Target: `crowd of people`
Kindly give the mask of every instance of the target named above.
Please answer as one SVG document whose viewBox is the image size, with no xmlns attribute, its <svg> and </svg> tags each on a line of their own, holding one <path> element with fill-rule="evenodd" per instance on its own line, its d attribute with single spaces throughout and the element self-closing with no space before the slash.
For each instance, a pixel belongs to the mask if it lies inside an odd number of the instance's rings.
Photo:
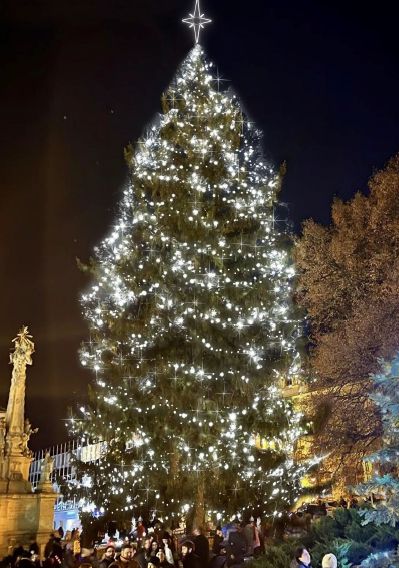
<svg viewBox="0 0 399 568">
<path fill-rule="evenodd" d="M 263 547 L 263 541 L 261 533 L 253 519 L 243 524 L 237 519 L 224 528 L 217 526 L 211 537 L 207 536 L 202 528 L 196 528 L 191 535 L 180 536 L 180 538 L 165 530 L 159 522 L 147 530 L 141 520 L 134 531 L 126 536 L 109 537 L 103 542 L 92 548 L 82 548 L 79 530 L 68 531 L 64 532 L 61 527 L 51 534 L 44 551 L 44 558 L 40 559 L 38 545 L 32 541 L 28 551 L 19 546 L 8 558 L 4 559 L 3 564 L 6 568 L 242 568 L 247 560 L 260 554 Z"/>
<path fill-rule="evenodd" d="M 211 537 L 207 536 L 202 528 L 194 529 L 192 534 L 177 537 L 163 528 L 159 521 L 148 530 L 141 520 L 134 531 L 127 535 L 109 536 L 92 548 L 81 547 L 81 535 L 78 529 L 64 533 L 62 527 L 51 534 L 44 551 L 44 558 L 40 557 L 39 548 L 36 542 L 32 541 L 28 549 L 21 547 L 16 548 L 11 555 L 2 561 L 3 568 L 243 568 L 246 562 L 262 554 L 266 548 L 261 529 L 252 518 L 245 524 L 236 519 L 224 527 L 217 526 Z M 310 554 L 305 547 L 301 546 L 296 549 L 290 568 L 312 568 Z M 322 568 L 337 568 L 337 558 L 332 554 L 326 554 L 322 561 Z"/>
</svg>

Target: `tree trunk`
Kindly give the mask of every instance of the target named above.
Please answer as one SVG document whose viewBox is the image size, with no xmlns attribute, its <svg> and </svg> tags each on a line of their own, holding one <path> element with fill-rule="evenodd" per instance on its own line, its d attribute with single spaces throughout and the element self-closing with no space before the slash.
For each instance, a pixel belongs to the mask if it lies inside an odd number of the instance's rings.
<svg viewBox="0 0 399 568">
<path fill-rule="evenodd" d="M 205 482 L 203 476 L 198 478 L 198 484 L 196 490 L 195 501 L 192 509 L 186 518 L 186 533 L 191 534 L 195 528 L 203 527 L 205 522 L 205 505 L 204 501 L 205 491 Z"/>
</svg>

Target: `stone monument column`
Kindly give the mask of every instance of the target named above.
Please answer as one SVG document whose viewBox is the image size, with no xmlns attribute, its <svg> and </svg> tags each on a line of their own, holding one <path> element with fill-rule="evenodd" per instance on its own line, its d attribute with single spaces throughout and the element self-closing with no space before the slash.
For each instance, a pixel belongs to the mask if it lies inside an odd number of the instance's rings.
<svg viewBox="0 0 399 568">
<path fill-rule="evenodd" d="M 51 478 L 53 467 L 53 459 L 47 454 L 43 463 L 41 477 L 38 489 L 34 494 L 29 478 L 29 467 L 32 460 L 32 453 L 28 446 L 31 434 L 36 432 L 25 415 L 25 401 L 26 367 L 32 364 L 32 355 L 34 351 L 34 344 L 26 326 L 23 326 L 14 341 L 14 349 L 10 355 L 10 362 L 13 367 L 9 397 L 6 411 L 0 411 L 0 558 L 11 552 L 14 546 L 21 545 L 28 546 L 31 536 L 35 538 L 42 552 L 53 527 L 54 505 L 57 495 L 53 488 Z"/>
<path fill-rule="evenodd" d="M 25 412 L 25 399 L 26 365 L 32 365 L 32 355 L 34 352 L 34 344 L 32 340 L 32 336 L 28 334 L 28 328 L 24 325 L 13 342 L 15 346 L 14 352 L 10 353 L 10 362 L 13 366 L 12 376 L 6 415 L 6 422 L 7 434 L 11 451 L 18 451 L 20 439 L 24 432 Z"/>
<path fill-rule="evenodd" d="M 34 351 L 34 344 L 26 326 L 23 326 L 13 341 L 15 347 L 10 356 L 10 362 L 13 366 L 10 391 L 6 412 L 0 428 L 0 438 L 2 433 L 4 438 L 0 442 L 0 448 L 4 439 L 4 456 L 0 475 L 0 479 L 9 482 L 15 482 L 24 485 L 29 484 L 28 479 L 31 454 L 28 448 L 28 443 L 30 436 L 34 431 L 31 427 L 29 421 L 25 419 L 25 400 L 26 366 L 32 364 L 32 355 Z"/>
</svg>

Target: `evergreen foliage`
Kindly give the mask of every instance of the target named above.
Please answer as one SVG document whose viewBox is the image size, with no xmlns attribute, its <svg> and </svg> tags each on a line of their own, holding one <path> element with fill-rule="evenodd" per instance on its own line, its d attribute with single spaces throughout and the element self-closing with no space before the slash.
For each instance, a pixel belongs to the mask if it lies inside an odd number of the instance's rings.
<svg viewBox="0 0 399 568">
<path fill-rule="evenodd" d="M 393 551 L 387 551 L 385 552 L 379 552 L 371 554 L 364 560 L 360 564 L 361 568 L 391 568 L 398 567 L 399 563 L 398 559 Z"/>
<path fill-rule="evenodd" d="M 361 511 L 365 524 L 372 522 L 378 525 L 387 524 L 395 526 L 399 519 L 399 481 L 398 476 L 399 454 L 399 352 L 391 362 L 380 361 L 381 365 L 381 372 L 372 376 L 374 390 L 370 395 L 380 412 L 383 429 L 382 442 L 381 448 L 367 457 L 367 461 L 378 464 L 383 473 L 382 475 L 375 475 L 367 482 L 357 488 L 359 493 L 368 496 L 374 494 L 386 497 L 381 501 L 372 501 L 372 506 Z"/>
<path fill-rule="evenodd" d="M 162 113 L 135 147 L 130 146 L 127 151 L 132 180 L 125 190 L 112 234 L 97 248 L 90 268 L 95 282 L 81 300 L 91 334 L 81 353 L 82 363 L 96 373 L 89 404 L 81 409 L 81 415 L 73 420 L 72 432 L 83 437 L 82 443 L 99 443 L 102 457 L 93 463 L 77 462 L 78 475 L 86 481 L 71 488 L 85 500 L 86 507 L 116 514 L 149 516 L 151 512 L 166 518 L 184 513 L 200 519 L 206 509 L 224 517 L 246 509 L 262 514 L 286 508 L 298 491 L 299 480 L 304 470 L 293 462 L 294 443 L 301 433 L 300 417 L 282 397 L 279 386 L 300 373 L 300 361 L 296 346 L 300 329 L 290 301 L 294 272 L 289 253 L 289 241 L 276 220 L 275 209 L 281 178 L 262 157 L 259 132 L 246 117 L 234 93 L 223 90 L 200 46 L 196 46 L 189 54 L 162 99 Z"/>
<path fill-rule="evenodd" d="M 302 542 L 311 552 L 313 566 L 320 566 L 323 555 L 330 552 L 352 564 L 359 564 L 373 552 L 394 549 L 399 541 L 399 532 L 394 528 L 386 526 L 378 527 L 374 525 L 363 526 L 361 516 L 358 510 L 338 508 L 332 517 L 328 516 L 320 518 L 317 522 L 313 523 L 308 535 L 304 536 Z"/>
<path fill-rule="evenodd" d="M 265 552 L 266 553 L 256 560 L 251 563 L 251 568 L 263 568 L 267 567 L 274 568 L 287 568 L 290 564 L 293 558 L 295 547 L 288 544 L 289 545 L 270 546 L 266 546 Z"/>
<path fill-rule="evenodd" d="M 333 550 L 335 550 L 337 560 L 339 568 L 350 568 L 352 564 L 349 562 L 348 557 L 351 543 L 347 541 L 337 539 L 333 544 Z"/>
<path fill-rule="evenodd" d="M 347 568 L 361 564 L 368 559 L 370 564 L 378 568 L 373 562 L 381 561 L 384 568 L 387 557 L 386 552 L 395 550 L 399 542 L 399 531 L 394 527 L 388 525 L 378 526 L 372 523 L 366 526 L 362 526 L 362 519 L 358 510 L 338 508 L 331 517 L 325 516 L 312 523 L 310 531 L 298 540 L 279 543 L 266 547 L 266 556 L 260 558 L 253 565 L 257 568 L 282 568 L 285 561 L 285 567 L 289 566 L 293 556 L 295 548 L 299 545 L 305 546 L 310 552 L 313 566 L 320 567 L 323 556 L 328 553 L 333 553 L 337 558 L 339 568 Z M 388 556 L 392 561 L 392 556 L 389 552 Z"/>
</svg>

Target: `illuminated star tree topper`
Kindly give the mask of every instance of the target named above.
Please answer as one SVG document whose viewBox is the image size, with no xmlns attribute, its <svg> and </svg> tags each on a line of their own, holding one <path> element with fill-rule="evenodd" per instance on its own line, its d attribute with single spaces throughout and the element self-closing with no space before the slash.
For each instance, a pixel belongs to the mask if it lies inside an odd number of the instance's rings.
<svg viewBox="0 0 399 568">
<path fill-rule="evenodd" d="M 189 25 L 189 28 L 194 30 L 195 39 L 195 43 L 198 44 L 199 42 L 200 31 L 204 28 L 206 24 L 211 23 L 212 20 L 205 17 L 203 12 L 201 14 L 200 4 L 200 0 L 196 0 L 194 12 L 189 14 L 189 17 L 182 20 L 185 23 Z"/>
</svg>

